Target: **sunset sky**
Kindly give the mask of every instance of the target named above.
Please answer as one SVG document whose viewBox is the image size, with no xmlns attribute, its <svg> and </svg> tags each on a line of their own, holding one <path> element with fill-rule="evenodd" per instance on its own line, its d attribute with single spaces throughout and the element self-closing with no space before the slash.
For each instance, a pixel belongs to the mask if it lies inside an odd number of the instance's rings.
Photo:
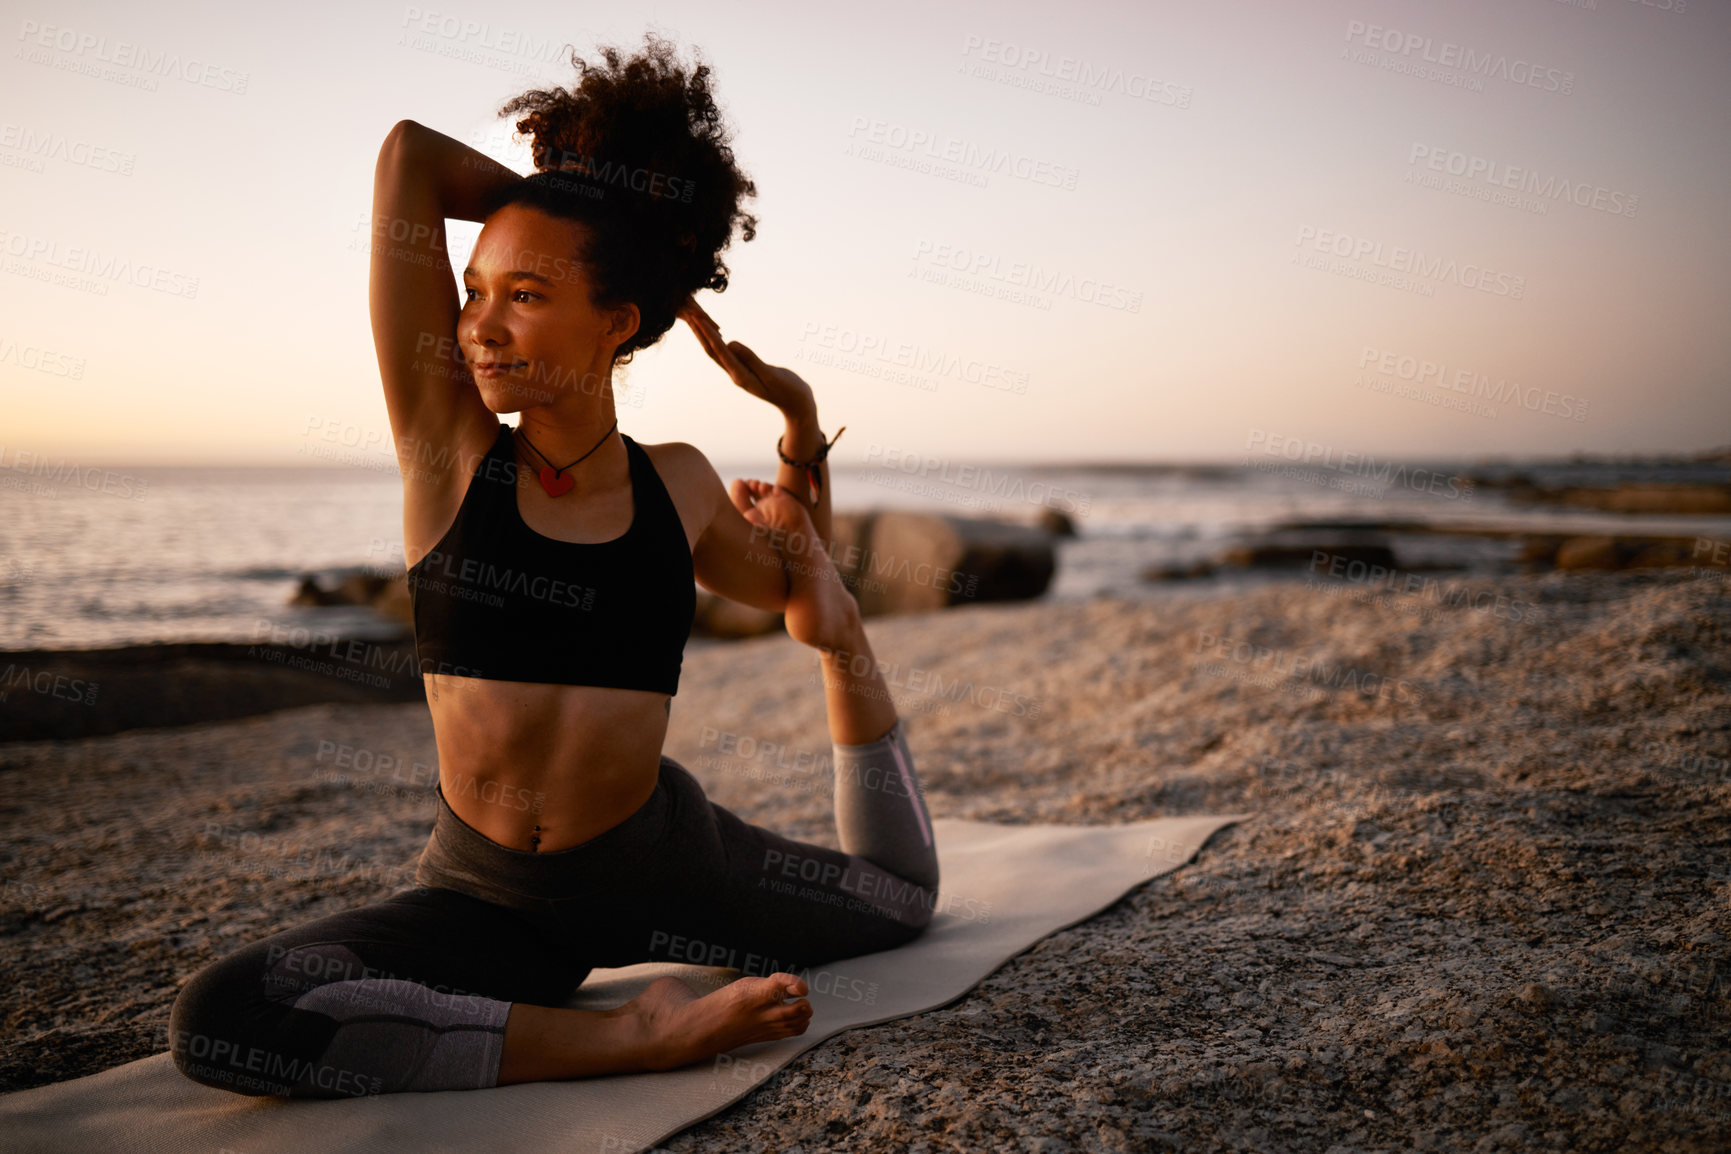
<svg viewBox="0 0 1731 1154">
<path fill-rule="evenodd" d="M 409 117 L 531 170 L 496 108 L 518 92 L 575 78 L 558 45 L 636 47 L 650 28 L 711 63 L 740 163 L 758 184 L 759 238 L 731 250 L 732 288 L 702 299 L 725 333 L 813 382 L 825 428 L 850 427 L 834 460 L 858 465 L 874 443 L 971 460 L 1239 460 L 1257 434 L 1417 458 L 1692 451 L 1731 441 L 1731 8 L 1702 0 L 1526 0 L 952 5 L 666 4 L 598 7 L 563 4 L 91 4 L 7 3 L 0 91 L 0 447 L 93 463 L 313 463 L 307 447 L 327 437 L 384 455 L 388 428 L 368 325 L 366 222 L 378 146 L 395 121 Z M 630 368 L 622 426 L 640 441 L 689 440 L 726 462 L 767 456 L 780 427 L 772 411 L 731 385 L 681 324 Z M 452 229 L 459 258 L 479 226 Z"/>
</svg>

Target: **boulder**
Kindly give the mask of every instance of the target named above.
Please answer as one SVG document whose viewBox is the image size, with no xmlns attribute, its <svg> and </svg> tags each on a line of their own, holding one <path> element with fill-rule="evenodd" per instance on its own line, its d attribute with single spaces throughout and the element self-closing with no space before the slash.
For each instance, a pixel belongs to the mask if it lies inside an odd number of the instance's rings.
<svg viewBox="0 0 1731 1154">
<path fill-rule="evenodd" d="M 1694 483 L 1638 482 L 1622 482 L 1610 487 L 1571 486 L 1510 489 L 1511 501 L 1562 505 L 1617 513 L 1644 514 L 1722 515 L 1731 512 L 1731 486 Z"/>
<path fill-rule="evenodd" d="M 1395 555 L 1386 537 L 1380 530 L 1319 525 L 1273 530 L 1257 539 L 1231 547 L 1222 555 L 1221 564 L 1230 567 L 1261 569 L 1311 569 L 1319 552 L 1330 556 L 1325 565 L 1333 564 L 1332 557 L 1340 557 L 1343 563 L 1359 562 L 1392 570 L 1396 565 Z"/>
<path fill-rule="evenodd" d="M 692 631 L 694 635 L 720 639 L 733 639 L 763 635 L 779 631 L 782 627 L 783 615 L 733 601 L 700 587 L 697 591 L 697 600 Z"/>
<path fill-rule="evenodd" d="M 1208 578 L 1216 575 L 1217 569 L 1216 564 L 1202 559 L 1189 565 L 1152 565 L 1144 567 L 1140 574 L 1141 580 L 1148 582 L 1191 580 Z"/>
<path fill-rule="evenodd" d="M 888 510 L 834 515 L 830 556 L 866 616 L 927 611 L 961 603 L 1031 600 L 1045 593 L 1057 568 L 1054 535 L 1041 527 L 984 519 Z"/>
<path fill-rule="evenodd" d="M 1724 556 L 1713 539 L 1700 537 L 1610 536 L 1535 534 L 1525 540 L 1519 559 L 1530 569 L 1553 567 L 1559 570 L 1582 571 L 1686 567 L 1706 569 L 1726 568 Z"/>
<path fill-rule="evenodd" d="M 290 598 L 289 604 L 318 607 L 345 606 L 364 606 L 372 608 L 387 618 L 412 624 L 412 607 L 409 596 L 405 571 L 389 575 L 360 573 L 346 575 L 331 589 L 322 588 L 313 574 L 303 574 L 296 592 Z"/>
<path fill-rule="evenodd" d="M 1047 507 L 1041 509 L 1035 520 L 1037 526 L 1058 537 L 1074 537 L 1078 536 L 1073 520 L 1065 513 L 1053 508 Z"/>
<path fill-rule="evenodd" d="M 1553 563 L 1558 570 L 1613 570 L 1622 567 L 1618 543 L 1614 538 L 1599 536 L 1583 536 L 1565 539 L 1558 547 Z"/>
</svg>

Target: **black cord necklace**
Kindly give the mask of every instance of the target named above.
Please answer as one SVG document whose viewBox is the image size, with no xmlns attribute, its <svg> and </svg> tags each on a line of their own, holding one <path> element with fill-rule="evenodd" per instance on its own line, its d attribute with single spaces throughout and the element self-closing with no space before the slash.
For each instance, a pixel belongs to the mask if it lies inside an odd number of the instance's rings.
<svg viewBox="0 0 1731 1154">
<path fill-rule="evenodd" d="M 544 466 L 539 470 L 538 477 L 543 488 L 551 497 L 557 497 L 571 490 L 574 485 L 574 479 L 562 475 L 601 447 L 617 428 L 617 418 L 613 425 L 593 448 L 566 466 L 555 469 L 548 458 L 537 449 L 522 431 L 520 426 L 513 429 L 514 433 L 522 438 L 531 450 L 545 462 Z"/>
</svg>

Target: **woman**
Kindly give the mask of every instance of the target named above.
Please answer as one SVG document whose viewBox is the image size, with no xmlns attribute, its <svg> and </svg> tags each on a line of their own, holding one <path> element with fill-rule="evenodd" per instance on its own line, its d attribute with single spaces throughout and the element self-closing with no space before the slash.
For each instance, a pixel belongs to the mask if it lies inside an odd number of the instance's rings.
<svg viewBox="0 0 1731 1154">
<path fill-rule="evenodd" d="M 817 539 L 829 536 L 826 448 L 809 386 L 722 336 L 690 294 L 727 286 L 721 255 L 737 222 L 751 240 L 755 223 L 739 206 L 756 189 L 736 167 L 702 65 L 687 73 L 666 44 L 652 38 L 635 58 L 604 49 L 605 67 L 581 62 L 575 89 L 527 92 L 504 107 L 533 138 L 537 173 L 524 179 L 452 139 L 405 120 L 388 134 L 376 170 L 370 307 L 381 373 L 405 482 L 404 528 L 417 642 L 440 759 L 440 809 L 412 890 L 267 937 L 203 969 L 180 992 L 169 1025 L 175 1062 L 190 1078 L 243 1093 L 312 1097 L 465 1088 L 683 1066 L 744 1044 L 803 1033 L 812 1014 L 800 968 L 909 942 L 929 923 L 938 880 L 935 844 L 908 750 L 852 600 Z M 690 774 L 661 752 L 695 600 L 692 578 L 725 597 L 784 613 L 789 634 L 821 652 L 835 759 L 840 852 L 783 838 L 711 804 Z M 702 453 L 686 443 L 641 446 L 616 428 L 613 371 L 681 318 L 735 382 L 783 413 L 779 483 L 736 481 L 730 495 Z M 735 966 L 748 975 L 706 996 L 664 977 L 627 1006 L 604 1012 L 559 1009 L 592 968 L 658 959 Z M 446 217 L 484 221 L 456 301 L 442 254 Z"/>
</svg>

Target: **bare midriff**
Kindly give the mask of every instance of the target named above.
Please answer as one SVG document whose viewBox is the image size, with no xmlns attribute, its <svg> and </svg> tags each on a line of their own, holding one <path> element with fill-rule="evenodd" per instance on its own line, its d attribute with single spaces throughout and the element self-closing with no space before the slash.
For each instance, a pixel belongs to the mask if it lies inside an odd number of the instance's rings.
<svg viewBox="0 0 1731 1154">
<path fill-rule="evenodd" d="M 454 814 L 494 843 L 519 851 L 552 852 L 581 845 L 622 822 L 644 804 L 655 791 L 668 720 L 667 694 L 643 690 L 509 681 L 429 674 L 426 681 L 438 752 L 440 787 Z"/>
</svg>

